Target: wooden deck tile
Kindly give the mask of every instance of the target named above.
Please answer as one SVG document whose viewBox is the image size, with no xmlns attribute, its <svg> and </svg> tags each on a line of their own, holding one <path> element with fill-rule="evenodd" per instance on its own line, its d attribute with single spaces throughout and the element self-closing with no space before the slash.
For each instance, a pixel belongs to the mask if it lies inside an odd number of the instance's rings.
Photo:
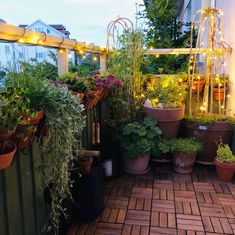
<svg viewBox="0 0 235 235">
<path fill-rule="evenodd" d="M 149 226 L 150 224 L 150 212 L 146 211 L 134 210 L 128 210 L 126 215 L 125 224 L 138 225 Z"/>
<path fill-rule="evenodd" d="M 152 205 L 152 211 L 162 212 L 169 213 L 175 213 L 175 208 L 174 201 L 162 200 L 153 200 Z"/>
<path fill-rule="evenodd" d="M 115 235 L 121 235 L 122 233 L 122 224 L 106 223 L 99 223 L 95 233 L 92 234 L 96 234 L 99 235 L 97 234 L 104 235 L 102 234 L 112 235 L 110 234 Z"/>
<path fill-rule="evenodd" d="M 152 198 L 152 194 L 153 190 L 152 188 L 136 187 L 133 187 L 133 188 L 132 192 L 131 197 L 146 198 Z"/>
<path fill-rule="evenodd" d="M 175 201 L 190 202 L 197 202 L 195 193 L 190 191 L 175 191 Z"/>
</svg>

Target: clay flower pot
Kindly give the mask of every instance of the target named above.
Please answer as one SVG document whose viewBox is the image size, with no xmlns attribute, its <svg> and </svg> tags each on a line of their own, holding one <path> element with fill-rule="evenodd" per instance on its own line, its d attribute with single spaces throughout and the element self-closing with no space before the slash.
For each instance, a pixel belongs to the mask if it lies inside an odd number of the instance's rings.
<svg viewBox="0 0 235 235">
<path fill-rule="evenodd" d="M 186 154 L 182 152 L 177 152 L 173 154 L 172 162 L 173 160 L 174 169 L 176 172 L 185 174 L 187 173 L 191 173 L 194 165 L 195 163 L 196 158 L 196 154 Z"/>
<path fill-rule="evenodd" d="M 75 97 L 79 97 L 80 101 L 80 103 L 83 103 L 84 99 L 85 93 L 83 93 L 72 91 L 72 95 L 77 96 Z"/>
<path fill-rule="evenodd" d="M 0 152 L 0 169 L 4 169 L 8 167 L 12 162 L 14 156 L 17 148 L 16 149 L 16 145 L 12 142 L 13 141 L 7 140 L 6 147 L 3 148 L 6 149 L 2 152 Z"/>
<path fill-rule="evenodd" d="M 90 172 L 93 161 L 93 157 L 91 156 L 86 155 L 88 156 L 83 156 L 83 157 L 78 159 L 76 162 L 78 166 L 80 172 L 84 175 L 84 174 L 88 174 Z"/>
<path fill-rule="evenodd" d="M 43 118 L 43 114 L 44 114 L 43 110 L 37 110 L 35 116 L 33 117 L 29 117 L 31 116 L 25 115 L 23 117 L 23 121 L 24 119 L 27 125 L 32 125 L 37 126 L 42 118 Z"/>
<path fill-rule="evenodd" d="M 137 158 L 131 158 L 129 157 L 125 154 L 122 155 L 123 164 L 124 164 L 123 170 L 127 173 L 135 175 L 138 175 L 147 173 L 150 169 L 149 165 L 150 155 L 151 154 L 147 153 Z"/>
<path fill-rule="evenodd" d="M 235 170 L 235 163 L 224 163 L 220 162 L 215 159 L 214 162 L 214 163 L 216 167 L 216 171 L 218 179 L 222 181 L 228 182 L 232 180 Z"/>
<path fill-rule="evenodd" d="M 205 79 L 203 78 L 199 79 L 197 79 L 193 80 L 192 91 L 194 93 L 200 92 L 199 93 L 203 90 L 205 83 Z"/>
<path fill-rule="evenodd" d="M 222 88 L 213 88 L 213 97 L 216 101 L 223 100 L 225 96 L 225 94 L 226 88 L 220 87 Z"/>
<path fill-rule="evenodd" d="M 214 159 L 217 155 L 216 150 L 217 152 L 218 145 L 221 141 L 224 145 L 229 143 L 232 132 L 232 128 L 231 127 L 228 123 L 224 122 L 219 122 L 211 124 L 202 124 L 186 122 L 185 124 L 184 124 L 186 137 L 193 137 L 199 140 L 203 143 L 203 151 L 198 154 L 197 157 L 197 162 L 202 164 L 209 165 L 213 165 L 214 163 Z"/>
<path fill-rule="evenodd" d="M 86 94 L 85 101 L 85 108 L 88 109 L 92 109 L 96 104 L 98 102 L 100 91 L 96 90 L 91 90 L 90 92 Z"/>
<path fill-rule="evenodd" d="M 179 129 L 181 124 L 181 120 L 185 117 L 184 116 L 185 107 L 183 106 L 178 108 L 164 109 L 155 109 L 147 107 L 144 107 L 148 117 L 149 116 L 153 117 L 157 120 L 159 128 L 161 129 L 163 136 L 164 137 L 168 139 L 176 138 L 178 135 Z"/>
</svg>

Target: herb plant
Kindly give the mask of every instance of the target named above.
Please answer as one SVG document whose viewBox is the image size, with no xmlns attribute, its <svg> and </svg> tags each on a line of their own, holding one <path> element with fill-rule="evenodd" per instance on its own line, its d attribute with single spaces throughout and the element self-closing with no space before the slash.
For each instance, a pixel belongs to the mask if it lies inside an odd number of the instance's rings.
<svg viewBox="0 0 235 235">
<path fill-rule="evenodd" d="M 231 163 L 235 162 L 235 157 L 232 152 L 228 144 L 221 144 L 218 146 L 216 160 L 222 163 Z"/>
<path fill-rule="evenodd" d="M 192 138 L 188 138 L 182 139 L 184 138 L 180 138 L 178 139 L 174 139 L 170 141 L 171 149 L 172 152 L 182 152 L 188 155 L 190 155 L 198 153 L 198 152 L 202 151 L 202 143 L 197 140 L 196 140 Z"/>
</svg>

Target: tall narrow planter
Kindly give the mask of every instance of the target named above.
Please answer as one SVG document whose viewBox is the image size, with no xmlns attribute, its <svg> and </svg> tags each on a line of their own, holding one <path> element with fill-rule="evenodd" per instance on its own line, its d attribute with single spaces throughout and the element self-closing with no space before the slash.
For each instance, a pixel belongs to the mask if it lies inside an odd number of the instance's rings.
<svg viewBox="0 0 235 235">
<path fill-rule="evenodd" d="M 149 165 L 150 155 L 151 154 L 147 153 L 137 158 L 131 158 L 129 157 L 125 154 L 122 155 L 123 162 L 123 166 L 124 164 L 123 170 L 127 173 L 135 175 L 138 175 L 147 173 L 150 169 Z"/>
<path fill-rule="evenodd" d="M 170 139 L 175 138 L 178 136 L 179 130 L 181 124 L 181 120 L 184 118 L 184 114 L 185 108 L 183 105 L 182 107 L 169 109 L 156 109 L 145 107 L 145 109 L 147 116 L 149 116 L 153 117 L 157 120 L 159 128 L 160 128 L 164 137 Z"/>
<path fill-rule="evenodd" d="M 209 165 L 213 165 L 214 163 L 214 158 L 216 157 L 216 153 L 218 146 L 218 144 L 222 141 L 223 144 L 228 144 L 230 140 L 232 132 L 232 130 L 231 126 L 227 123 L 223 122 L 219 122 L 211 124 L 205 124 L 189 123 L 187 122 L 184 124 L 185 128 L 185 132 L 187 137 L 194 137 L 201 141 L 203 144 L 203 151 L 197 155 L 197 162 L 202 164 Z"/>
</svg>

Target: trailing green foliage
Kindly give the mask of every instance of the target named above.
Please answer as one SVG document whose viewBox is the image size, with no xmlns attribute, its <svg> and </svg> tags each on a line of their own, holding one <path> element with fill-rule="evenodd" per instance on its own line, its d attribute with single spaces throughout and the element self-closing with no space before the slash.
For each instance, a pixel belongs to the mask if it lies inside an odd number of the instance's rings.
<svg viewBox="0 0 235 235">
<path fill-rule="evenodd" d="M 222 163 L 234 163 L 235 161 L 235 157 L 232 152 L 228 144 L 221 144 L 218 146 L 216 160 Z"/>
<path fill-rule="evenodd" d="M 48 129 L 46 136 L 42 140 L 41 148 L 44 155 L 44 161 L 40 168 L 45 178 L 44 179 L 45 187 L 49 188 L 52 201 L 50 217 L 54 229 L 54 233 L 58 235 L 58 231 L 61 215 L 66 215 L 66 212 L 62 205 L 63 200 L 70 197 L 70 187 L 72 183 L 70 179 L 70 169 L 72 165 L 74 157 L 78 155 L 78 150 L 82 147 L 81 138 L 82 132 L 85 125 L 85 121 L 79 99 L 71 95 L 68 89 L 64 89 L 58 88 L 48 81 L 44 79 L 40 79 L 24 73 L 17 74 L 12 75 L 6 80 L 6 89 L 12 88 L 17 90 L 20 88 L 25 90 L 25 97 L 30 100 L 30 107 L 43 109 L 45 116 L 45 124 L 47 131 Z M 52 183 L 52 187 L 48 186 Z"/>
<path fill-rule="evenodd" d="M 155 119 L 150 117 L 146 117 L 142 122 L 136 122 L 130 123 L 124 126 L 119 134 L 118 139 L 122 148 L 124 153 L 125 153 L 131 158 L 138 158 L 142 156 L 144 154 L 150 152 L 155 148 L 154 143 L 159 139 L 161 134 L 161 130 L 157 127 L 157 123 Z"/>
<path fill-rule="evenodd" d="M 171 147 L 171 151 L 174 153 L 175 152 L 182 152 L 189 155 L 194 154 L 196 154 L 201 151 L 203 147 L 201 142 L 192 138 L 188 138 L 182 139 L 184 138 L 181 138 L 177 139 L 172 139 L 170 142 Z"/>
</svg>

